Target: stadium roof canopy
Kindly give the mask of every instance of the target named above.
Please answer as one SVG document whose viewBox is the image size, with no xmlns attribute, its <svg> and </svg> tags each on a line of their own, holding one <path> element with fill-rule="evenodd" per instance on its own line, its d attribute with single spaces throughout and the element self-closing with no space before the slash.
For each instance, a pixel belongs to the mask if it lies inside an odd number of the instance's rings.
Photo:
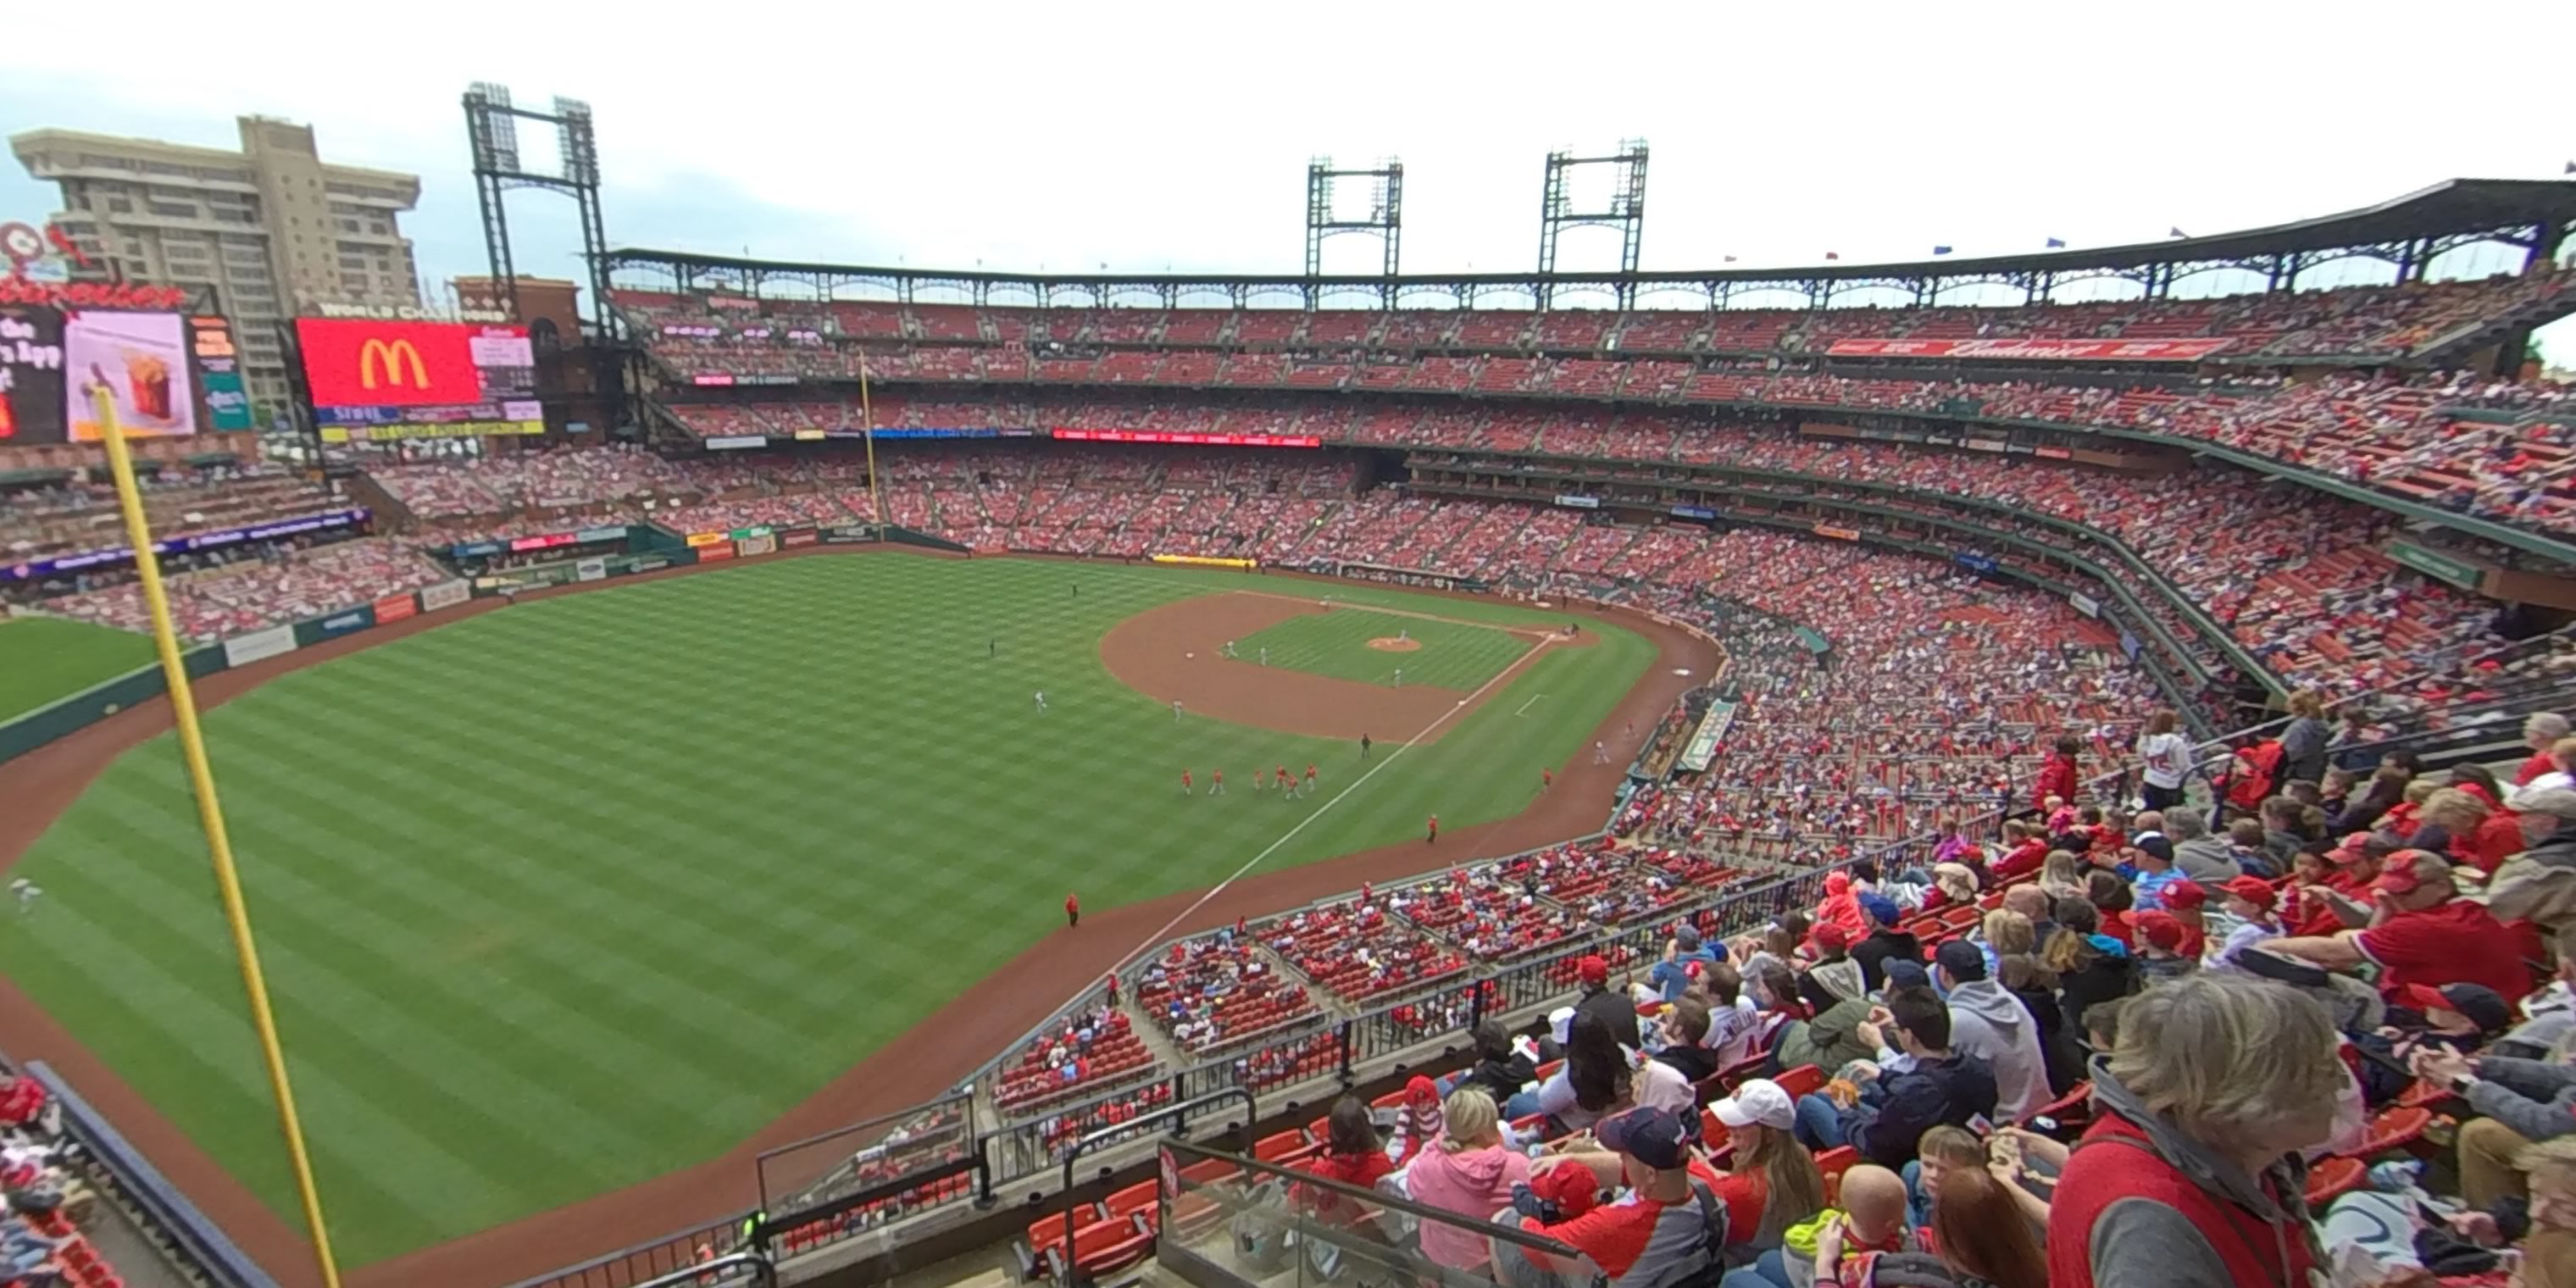
<svg viewBox="0 0 2576 1288">
<path fill-rule="evenodd" d="M 2263 228 L 2118 246 L 1977 258 L 1942 257 L 1902 263 L 1830 263 L 1790 268 L 1728 268 L 1624 274 L 1524 273 L 1333 276 L 1212 274 L 1061 274 L 814 264 L 627 248 L 606 252 L 611 272 L 668 280 L 656 289 L 726 289 L 774 298 L 874 299 L 1061 307 L 1226 305 L 1240 307 L 1280 295 L 1309 308 L 1337 296 L 1369 296 L 1384 307 L 1544 307 L 1559 297 L 1594 297 L 1628 308 L 1660 294 L 1685 294 L 1715 308 L 1750 292 L 1792 292 L 1821 308 L 1849 290 L 1895 288 L 1931 305 L 1950 287 L 1983 283 L 2019 288 L 2032 300 L 2046 300 L 2056 286 L 2089 279 L 2127 279 L 2149 296 L 2167 295 L 2174 283 L 2202 272 L 2233 268 L 2262 276 L 2271 290 L 2294 288 L 2302 271 L 2343 258 L 2374 258 L 2393 265 L 2399 280 L 2420 279 L 2431 260 L 2457 247 L 2486 242 L 2520 246 L 2533 258 L 2553 256 L 2576 216 L 2576 182 L 2456 178 L 2371 207 Z"/>
</svg>

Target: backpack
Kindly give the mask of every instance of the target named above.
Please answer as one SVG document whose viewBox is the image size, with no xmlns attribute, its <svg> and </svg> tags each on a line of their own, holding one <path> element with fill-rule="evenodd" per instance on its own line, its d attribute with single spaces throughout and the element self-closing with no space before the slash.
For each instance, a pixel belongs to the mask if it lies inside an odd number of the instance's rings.
<svg viewBox="0 0 2576 1288">
<path fill-rule="evenodd" d="M 2277 782 L 2285 751 L 2277 739 L 2264 739 L 2239 754 L 2252 768 L 2235 780 L 2226 793 L 2227 804 L 2237 809 L 2249 812 L 2256 810 L 2272 793 Z"/>
</svg>

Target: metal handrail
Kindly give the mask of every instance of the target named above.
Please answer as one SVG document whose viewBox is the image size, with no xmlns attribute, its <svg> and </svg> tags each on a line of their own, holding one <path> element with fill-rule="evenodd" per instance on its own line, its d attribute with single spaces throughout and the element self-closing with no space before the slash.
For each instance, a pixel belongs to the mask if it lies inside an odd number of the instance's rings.
<svg viewBox="0 0 2576 1288">
<path fill-rule="evenodd" d="M 752 1281 L 766 1288 L 776 1283 L 775 1267 L 767 1257 L 754 1252 L 737 1252 L 635 1284 L 630 1288 L 679 1288 L 683 1285 L 695 1286 L 721 1282 L 720 1277 L 739 1269 L 750 1268 L 755 1272 Z"/>
<path fill-rule="evenodd" d="M 1067 1150 L 1063 1165 L 1059 1199 L 1064 1200 L 1065 1282 L 1071 1283 L 1074 1268 L 1073 1251 L 1076 1228 L 1073 1209 L 1069 1196 L 1074 1186 L 1074 1167 L 1079 1158 L 1096 1146 L 1123 1138 L 1140 1126 L 1170 1118 L 1185 1118 L 1190 1111 L 1230 1099 L 1241 1099 L 1246 1111 L 1243 1129 L 1247 1130 L 1258 1115 L 1257 1102 L 1251 1091 L 1239 1086 L 1231 1086 L 1139 1116 L 1125 1122 L 1097 1129 L 1076 1140 Z"/>
</svg>

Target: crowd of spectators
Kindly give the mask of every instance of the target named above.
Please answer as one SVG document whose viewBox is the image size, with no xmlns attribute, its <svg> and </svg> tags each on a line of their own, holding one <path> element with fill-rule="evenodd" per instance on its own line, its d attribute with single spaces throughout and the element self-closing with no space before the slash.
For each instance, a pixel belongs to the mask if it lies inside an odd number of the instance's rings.
<svg viewBox="0 0 2576 1288">
<path fill-rule="evenodd" d="M 432 562 L 406 541 L 387 537 L 361 537 L 324 543 L 306 539 L 266 544 L 253 551 L 235 551 L 229 562 L 167 577 L 164 581 L 176 632 L 187 641 L 207 641 L 320 615 L 453 579 L 456 573 Z M 137 584 L 124 582 L 111 587 L 49 598 L 40 607 L 49 614 L 135 631 L 150 629 L 149 612 Z"/>
<path fill-rule="evenodd" d="M 533 511 L 552 513 L 586 510 L 649 497 L 711 490 L 713 469 L 674 461 L 634 445 L 481 453 L 435 459 L 369 465 L 365 472 L 421 520 L 443 520 Z"/>
</svg>

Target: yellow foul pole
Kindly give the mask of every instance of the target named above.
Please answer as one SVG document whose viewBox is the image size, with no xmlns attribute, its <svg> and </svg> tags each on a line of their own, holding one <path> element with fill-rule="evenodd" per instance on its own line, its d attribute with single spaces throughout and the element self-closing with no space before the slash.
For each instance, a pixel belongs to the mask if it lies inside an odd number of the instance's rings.
<svg viewBox="0 0 2576 1288">
<path fill-rule="evenodd" d="M 151 620 L 153 636 L 167 686 L 176 731 L 214 867 L 223 910 L 231 932 L 258 1039 L 324 1288 L 340 1288 L 340 1281 L 233 855 L 202 737 L 190 681 L 186 673 L 130 457 L 109 390 L 92 390 L 93 405 Z"/>
<path fill-rule="evenodd" d="M 891 521 L 884 505 L 874 452 L 873 433 L 873 420 L 867 364 L 864 349 L 858 353 L 859 388 L 862 405 L 862 426 L 872 497 L 880 530 L 879 540 L 883 541 L 883 526 Z"/>
</svg>

